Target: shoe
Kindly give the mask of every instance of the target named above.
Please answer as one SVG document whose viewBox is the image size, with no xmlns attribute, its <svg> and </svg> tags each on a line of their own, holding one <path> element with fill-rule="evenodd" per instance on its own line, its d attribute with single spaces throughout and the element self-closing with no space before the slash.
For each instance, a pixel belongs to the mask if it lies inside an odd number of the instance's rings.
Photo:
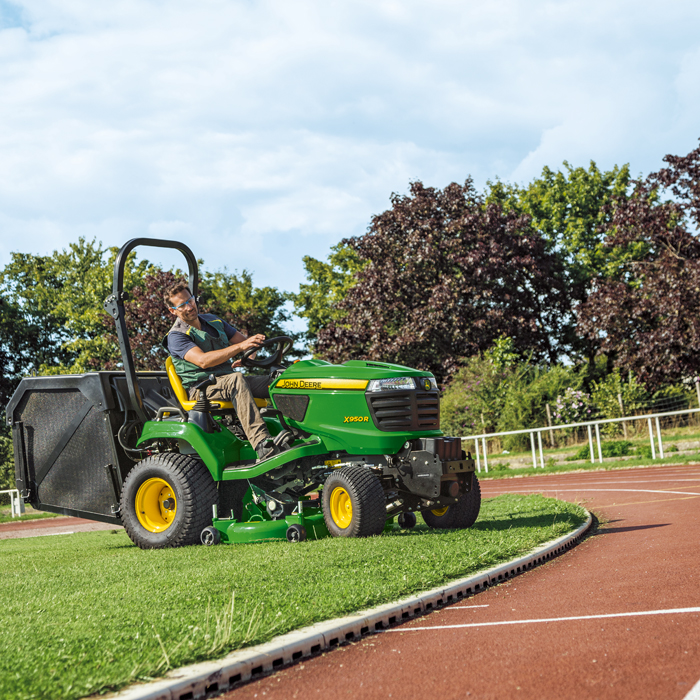
<svg viewBox="0 0 700 700">
<path fill-rule="evenodd" d="M 271 458 L 285 451 L 290 448 L 289 444 L 285 442 L 280 445 L 276 445 L 270 438 L 259 445 L 256 452 L 258 456 L 257 463 Z"/>
<path fill-rule="evenodd" d="M 268 440 L 257 447 L 256 452 L 258 456 L 257 462 L 262 461 L 278 454 L 279 450 L 277 446 L 273 444 Z"/>
</svg>

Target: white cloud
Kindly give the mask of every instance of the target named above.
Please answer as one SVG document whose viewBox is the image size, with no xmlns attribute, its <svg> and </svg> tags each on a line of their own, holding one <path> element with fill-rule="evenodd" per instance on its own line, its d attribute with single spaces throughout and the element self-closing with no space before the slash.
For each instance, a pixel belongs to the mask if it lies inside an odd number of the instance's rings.
<svg viewBox="0 0 700 700">
<path fill-rule="evenodd" d="M 293 290 L 302 279 L 302 255 L 324 256 L 338 239 L 364 231 L 372 215 L 387 208 L 391 191 L 404 191 L 412 178 L 440 187 L 473 174 L 478 185 L 491 177 L 527 182 L 545 165 L 586 164 L 593 158 L 603 167 L 630 161 L 634 173 L 658 168 L 665 152 L 684 153 L 696 146 L 700 44 L 696 31 L 700 7 L 691 2 L 637 2 L 506 0 L 475 4 L 453 1 L 312 2 L 184 0 L 98 3 L 81 0 L 28 0 L 12 3 L 0 0 L 0 266 L 8 261 L 10 251 L 47 252 L 85 235 L 115 246 L 136 235 L 182 238 L 212 267 L 248 268 L 256 282 Z"/>
</svg>

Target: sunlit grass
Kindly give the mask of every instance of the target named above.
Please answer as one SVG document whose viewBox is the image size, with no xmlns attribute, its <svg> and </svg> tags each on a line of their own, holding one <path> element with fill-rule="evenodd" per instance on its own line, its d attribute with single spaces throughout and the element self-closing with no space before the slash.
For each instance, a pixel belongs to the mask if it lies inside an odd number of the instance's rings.
<svg viewBox="0 0 700 700">
<path fill-rule="evenodd" d="M 513 558 L 580 525 L 585 513 L 579 506 L 537 496 L 508 495 L 484 501 L 480 518 L 470 531 L 429 531 L 425 526 L 367 539 L 327 539 L 291 545 L 285 542 L 143 551 L 133 546 L 123 531 L 107 531 L 0 542 L 0 623 L 3 633 L 0 654 L 0 696 L 4 699 L 69 699 L 123 686 L 135 680 L 160 676 L 171 668 L 222 655 L 234 649 L 264 641 L 285 632 L 419 592 Z"/>
</svg>

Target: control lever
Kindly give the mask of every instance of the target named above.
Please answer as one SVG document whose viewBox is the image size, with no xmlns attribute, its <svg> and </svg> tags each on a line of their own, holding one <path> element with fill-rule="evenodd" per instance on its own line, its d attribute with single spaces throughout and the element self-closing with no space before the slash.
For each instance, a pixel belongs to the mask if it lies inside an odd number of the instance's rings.
<svg viewBox="0 0 700 700">
<path fill-rule="evenodd" d="M 210 374 L 207 378 L 196 384 L 194 388 L 199 392 L 197 401 L 191 410 L 209 413 L 212 409 L 212 406 L 206 394 L 206 389 L 216 383 L 216 375 Z"/>
</svg>

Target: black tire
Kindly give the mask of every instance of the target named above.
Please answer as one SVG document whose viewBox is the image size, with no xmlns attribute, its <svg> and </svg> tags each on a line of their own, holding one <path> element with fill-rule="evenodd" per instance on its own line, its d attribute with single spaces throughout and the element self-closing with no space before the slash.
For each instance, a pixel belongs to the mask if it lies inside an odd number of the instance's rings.
<svg viewBox="0 0 700 700">
<path fill-rule="evenodd" d="M 199 544 L 201 531 L 212 523 L 212 506 L 218 503 L 218 491 L 210 473 L 202 462 L 188 455 L 172 454 L 159 454 L 147 458 L 136 464 L 129 473 L 124 483 L 121 498 L 121 519 L 127 533 L 133 542 L 142 549 L 154 549 Z"/>
<path fill-rule="evenodd" d="M 307 538 L 307 534 L 306 529 L 301 525 L 297 524 L 293 524 L 286 530 L 286 539 L 291 543 L 296 543 L 305 541 Z"/>
<path fill-rule="evenodd" d="M 415 526 L 417 521 L 416 516 L 413 512 L 404 512 L 399 514 L 398 519 L 398 525 L 403 529 L 411 529 Z"/>
<path fill-rule="evenodd" d="M 462 496 L 458 502 L 453 506 L 452 527 L 458 529 L 466 529 L 471 527 L 477 519 L 480 511 L 481 501 L 480 485 L 475 473 L 472 476 L 472 485 L 470 491 Z"/>
<path fill-rule="evenodd" d="M 216 545 L 220 543 L 221 537 L 220 533 L 214 526 L 209 526 L 204 528 L 200 534 L 200 540 L 203 545 L 208 546 L 212 546 Z"/>
<path fill-rule="evenodd" d="M 481 501 L 480 486 L 475 473 L 472 477 L 472 486 L 469 492 L 462 495 L 458 502 L 445 508 L 427 509 L 421 513 L 425 522 L 429 527 L 439 529 L 465 529 L 471 527 L 479 516 Z"/>
<path fill-rule="evenodd" d="M 379 534 L 383 531 L 386 520 L 385 496 L 380 481 L 368 469 L 358 466 L 348 466 L 340 469 L 333 473 L 326 479 L 323 489 L 323 510 L 325 523 L 331 535 L 335 537 L 366 537 Z"/>
<path fill-rule="evenodd" d="M 453 506 L 443 507 L 445 506 L 432 509 L 427 509 L 420 512 L 425 522 L 429 527 L 437 529 L 448 529 L 452 528 L 453 514 Z"/>
</svg>

